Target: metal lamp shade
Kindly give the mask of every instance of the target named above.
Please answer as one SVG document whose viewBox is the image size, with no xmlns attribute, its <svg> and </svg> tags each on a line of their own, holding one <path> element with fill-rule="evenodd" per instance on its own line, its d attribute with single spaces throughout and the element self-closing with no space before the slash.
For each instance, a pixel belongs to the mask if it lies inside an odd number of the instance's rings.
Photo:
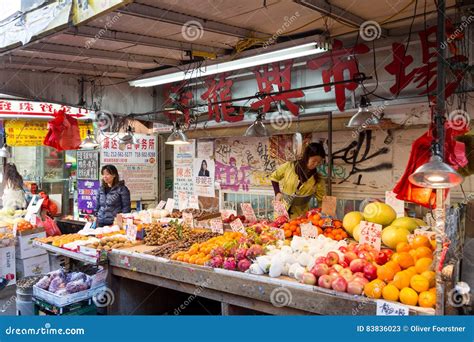
<svg viewBox="0 0 474 342">
<path fill-rule="evenodd" d="M 268 136 L 268 132 L 262 121 L 258 120 L 256 120 L 246 131 L 244 135 L 244 136 L 251 137 L 263 137 Z"/>
<path fill-rule="evenodd" d="M 357 113 L 353 115 L 346 126 L 346 127 L 351 128 L 357 128 L 365 126 L 376 125 L 378 125 L 380 121 L 378 117 L 373 112 L 368 109 L 368 107 L 359 107 L 359 109 Z"/>
<path fill-rule="evenodd" d="M 89 130 L 88 129 L 87 136 L 81 143 L 80 148 L 83 149 L 94 149 L 98 147 L 99 145 L 99 144 Z"/>
<path fill-rule="evenodd" d="M 438 189 L 451 188 L 463 183 L 463 177 L 454 169 L 449 165 L 443 162 L 442 157 L 435 155 L 431 157 L 429 162 L 419 167 L 413 174 L 409 176 L 409 181 L 413 184 L 420 187 Z"/>
<path fill-rule="evenodd" d="M 189 144 L 189 142 L 185 134 L 180 130 L 173 130 L 173 131 L 165 143 L 165 144 L 172 145 L 180 145 Z"/>
</svg>

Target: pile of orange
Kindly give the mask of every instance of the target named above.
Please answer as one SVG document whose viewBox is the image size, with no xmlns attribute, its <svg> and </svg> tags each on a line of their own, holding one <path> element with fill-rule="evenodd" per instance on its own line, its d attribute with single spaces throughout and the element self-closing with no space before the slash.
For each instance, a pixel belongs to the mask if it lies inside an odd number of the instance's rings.
<svg viewBox="0 0 474 342">
<path fill-rule="evenodd" d="M 382 298 L 386 300 L 397 301 L 407 305 L 416 305 L 426 308 L 434 308 L 436 303 L 435 275 L 433 261 L 433 252 L 435 248 L 435 244 L 425 236 L 414 236 L 412 243 L 400 242 L 396 247 L 396 252 L 392 255 L 391 260 L 384 265 L 377 268 L 377 279 L 365 285 L 364 292 L 366 296 L 377 299 Z"/>
<path fill-rule="evenodd" d="M 320 214 L 315 213 L 306 218 L 300 218 L 294 219 L 283 225 L 282 228 L 285 234 L 285 238 L 290 238 L 293 236 L 301 236 L 301 230 L 300 225 L 306 223 L 311 223 L 317 230 L 319 235 L 323 235 L 337 241 L 347 238 L 349 236 L 346 232 L 342 227 L 342 222 L 339 220 L 330 219 L 326 218 L 322 218 Z"/>
<path fill-rule="evenodd" d="M 174 253 L 169 259 L 199 265 L 203 265 L 212 258 L 211 251 L 216 248 L 231 244 L 237 244 L 238 240 L 242 237 L 242 234 L 238 232 L 225 232 L 224 234 L 210 239 L 202 243 L 197 244 L 193 244 L 187 251 L 181 251 Z"/>
</svg>

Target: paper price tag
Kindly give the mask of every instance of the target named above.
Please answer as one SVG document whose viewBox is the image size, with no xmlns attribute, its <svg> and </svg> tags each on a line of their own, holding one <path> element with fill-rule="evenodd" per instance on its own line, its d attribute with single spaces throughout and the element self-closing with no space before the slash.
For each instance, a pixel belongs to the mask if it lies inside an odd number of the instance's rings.
<svg viewBox="0 0 474 342">
<path fill-rule="evenodd" d="M 376 315 L 379 316 L 407 316 L 409 315 L 409 311 L 408 307 L 403 305 L 390 302 L 382 300 L 377 300 L 377 304 Z"/>
<path fill-rule="evenodd" d="M 17 231 L 18 223 L 16 222 L 15 221 L 12 231 L 13 236 L 16 237 L 17 235 Z"/>
<path fill-rule="evenodd" d="M 322 202 L 322 206 L 321 212 L 326 215 L 335 217 L 336 216 L 337 202 L 337 198 L 334 196 L 323 196 Z"/>
<path fill-rule="evenodd" d="M 432 239 L 436 237 L 436 233 L 432 231 L 418 228 L 414 230 L 414 234 L 415 236 L 420 235 L 426 236 L 428 239 Z"/>
<path fill-rule="evenodd" d="M 210 220 L 211 230 L 214 233 L 224 234 L 222 219 L 218 218 L 219 219 L 212 219 Z"/>
<path fill-rule="evenodd" d="M 181 211 L 187 208 L 188 206 L 188 200 L 185 192 L 178 192 L 178 209 Z"/>
<path fill-rule="evenodd" d="M 133 224 L 129 225 L 127 222 L 126 233 L 126 234 L 129 240 L 132 241 L 136 241 L 137 233 L 137 226 Z"/>
<path fill-rule="evenodd" d="M 87 230 L 91 229 L 93 222 L 89 222 L 91 221 L 87 222 L 83 228 L 83 230 Z"/>
<path fill-rule="evenodd" d="M 165 205 L 166 205 L 166 201 L 162 200 L 161 200 L 156 208 L 159 209 L 164 209 Z"/>
<path fill-rule="evenodd" d="M 195 209 L 199 209 L 199 203 L 198 196 L 194 195 L 192 195 L 189 199 L 188 203 L 188 207 L 191 208 Z"/>
<path fill-rule="evenodd" d="M 377 250 L 380 250 L 381 246 L 381 241 L 382 225 L 377 224 L 370 222 L 364 221 L 360 221 L 360 239 L 359 244 L 367 244 L 373 247 Z"/>
<path fill-rule="evenodd" d="M 243 234 L 246 234 L 246 231 L 244 226 L 242 222 L 238 217 L 237 219 L 236 219 L 230 223 L 231 230 L 235 232 L 239 232 Z"/>
<path fill-rule="evenodd" d="M 241 207 L 243 214 L 248 222 L 256 222 L 257 220 L 255 213 L 251 204 L 252 203 L 241 203 Z"/>
<path fill-rule="evenodd" d="M 168 198 L 166 202 L 165 209 L 166 210 L 170 213 L 172 213 L 172 212 L 174 208 L 175 200 L 172 198 Z"/>
<path fill-rule="evenodd" d="M 285 240 L 285 237 L 284 230 L 279 228 L 273 227 L 269 229 L 274 232 L 275 232 L 275 235 L 277 239 L 281 240 Z"/>
<path fill-rule="evenodd" d="M 318 234 L 318 232 L 317 228 L 310 223 L 303 223 L 305 224 L 300 224 L 301 236 L 305 238 L 317 238 Z"/>
<path fill-rule="evenodd" d="M 221 211 L 221 215 L 223 220 L 227 219 L 228 218 L 232 215 L 237 216 L 237 212 L 236 210 L 228 209 L 224 209 L 222 210 Z"/>
<path fill-rule="evenodd" d="M 183 218 L 184 223 L 192 229 L 194 228 L 194 221 L 192 213 L 183 212 L 182 216 Z"/>
<path fill-rule="evenodd" d="M 274 219 L 276 219 L 279 217 L 283 216 L 287 218 L 289 218 L 289 215 L 287 210 L 284 204 L 280 201 L 273 200 L 274 212 Z"/>
<path fill-rule="evenodd" d="M 151 212 L 147 210 L 148 211 L 145 211 L 142 215 L 142 223 L 147 224 L 151 224 L 152 222 L 152 216 Z"/>
<path fill-rule="evenodd" d="M 36 225 L 36 219 L 35 215 L 40 212 L 42 203 L 43 203 L 44 199 L 39 197 L 38 195 L 35 195 L 31 200 L 27 208 L 27 211 L 25 216 L 25 220 L 30 222 L 31 224 Z"/>
<path fill-rule="evenodd" d="M 395 211 L 397 215 L 397 217 L 404 217 L 405 215 L 405 206 L 404 201 L 400 200 L 396 198 L 396 194 L 392 191 L 386 191 L 385 196 L 385 202 L 386 204 L 391 206 Z"/>
</svg>

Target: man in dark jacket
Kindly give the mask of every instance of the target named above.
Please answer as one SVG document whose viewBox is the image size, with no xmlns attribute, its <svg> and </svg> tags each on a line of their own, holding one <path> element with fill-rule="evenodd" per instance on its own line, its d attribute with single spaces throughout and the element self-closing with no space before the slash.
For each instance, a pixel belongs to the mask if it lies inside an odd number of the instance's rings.
<svg viewBox="0 0 474 342">
<path fill-rule="evenodd" d="M 129 213 L 131 209 L 130 192 L 123 181 L 120 181 L 117 169 L 112 165 L 106 165 L 102 168 L 101 172 L 103 179 L 102 186 L 101 186 L 97 200 L 96 214 L 97 218 L 97 226 L 101 227 L 102 226 L 112 225 L 117 214 L 122 213 Z"/>
</svg>

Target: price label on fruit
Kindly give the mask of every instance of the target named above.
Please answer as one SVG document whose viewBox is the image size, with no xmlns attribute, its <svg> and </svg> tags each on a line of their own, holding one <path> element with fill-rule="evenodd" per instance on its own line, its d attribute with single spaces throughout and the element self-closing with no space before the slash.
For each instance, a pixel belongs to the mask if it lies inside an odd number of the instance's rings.
<svg viewBox="0 0 474 342">
<path fill-rule="evenodd" d="M 359 244 L 367 244 L 373 247 L 380 252 L 381 244 L 382 225 L 370 222 L 364 221 L 360 221 L 360 237 Z"/>
<path fill-rule="evenodd" d="M 162 200 L 161 200 L 158 205 L 157 208 L 158 209 L 164 209 L 165 205 L 166 205 L 166 201 Z"/>
<path fill-rule="evenodd" d="M 305 238 L 317 238 L 318 234 L 318 231 L 316 227 L 311 224 L 313 223 L 303 223 L 305 224 L 300 224 L 301 234 L 302 237 Z"/>
<path fill-rule="evenodd" d="M 407 316 L 409 315 L 409 311 L 408 307 L 403 305 L 390 302 L 382 300 L 377 300 L 377 304 L 376 315 L 379 316 Z"/>
<path fill-rule="evenodd" d="M 405 202 L 396 198 L 396 194 L 392 191 L 386 191 L 385 196 L 385 202 L 386 204 L 391 206 L 395 211 L 397 215 L 397 217 L 404 217 L 405 215 Z"/>
<path fill-rule="evenodd" d="M 186 192 L 181 191 L 179 192 L 178 193 L 178 209 L 181 211 L 187 208 L 188 206 L 188 201 L 187 197 Z"/>
<path fill-rule="evenodd" d="M 238 218 L 231 222 L 230 223 L 231 230 L 235 232 L 239 232 L 243 234 L 246 234 L 245 228 L 242 222 L 239 218 Z"/>
<path fill-rule="evenodd" d="M 243 214 L 248 222 L 252 223 L 257 221 L 257 219 L 251 203 L 241 203 L 241 207 Z"/>
<path fill-rule="evenodd" d="M 274 219 L 276 219 L 283 216 L 284 217 L 289 218 L 289 215 L 287 210 L 284 204 L 280 201 L 273 200 L 274 212 Z"/>
<path fill-rule="evenodd" d="M 166 202 L 165 209 L 166 210 L 170 213 L 172 213 L 172 212 L 174 208 L 175 200 L 172 198 L 168 198 Z"/>
<path fill-rule="evenodd" d="M 191 213 L 185 212 L 184 211 L 182 215 L 184 223 L 192 229 L 194 228 L 194 221 L 193 214 Z"/>
<path fill-rule="evenodd" d="M 336 216 L 337 202 L 337 198 L 334 196 L 323 196 L 322 203 L 322 210 L 321 208 L 322 213 L 331 216 L 335 217 Z"/>
<path fill-rule="evenodd" d="M 219 219 L 211 219 L 210 222 L 211 230 L 213 233 L 224 234 L 223 225 L 222 219 L 218 218 Z"/>
<path fill-rule="evenodd" d="M 126 228 L 126 232 L 127 238 L 131 241 L 136 241 L 137 231 L 137 226 L 133 224 L 129 225 L 127 222 Z"/>
<path fill-rule="evenodd" d="M 271 226 L 270 230 L 275 233 L 275 237 L 280 240 L 285 240 L 285 237 L 284 230 L 280 228 L 272 227 Z"/>
</svg>

